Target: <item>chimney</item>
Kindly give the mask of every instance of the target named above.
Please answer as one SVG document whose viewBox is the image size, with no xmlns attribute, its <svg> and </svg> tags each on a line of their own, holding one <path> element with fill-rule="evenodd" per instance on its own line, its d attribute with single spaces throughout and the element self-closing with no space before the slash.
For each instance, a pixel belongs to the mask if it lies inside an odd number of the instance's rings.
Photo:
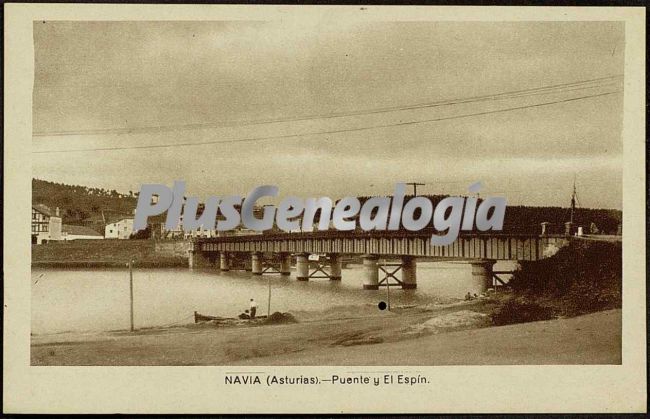
<svg viewBox="0 0 650 419">
<path fill-rule="evenodd" d="M 55 215 L 58 217 L 60 216 L 60 212 L 59 207 L 56 207 L 55 211 Z"/>
</svg>

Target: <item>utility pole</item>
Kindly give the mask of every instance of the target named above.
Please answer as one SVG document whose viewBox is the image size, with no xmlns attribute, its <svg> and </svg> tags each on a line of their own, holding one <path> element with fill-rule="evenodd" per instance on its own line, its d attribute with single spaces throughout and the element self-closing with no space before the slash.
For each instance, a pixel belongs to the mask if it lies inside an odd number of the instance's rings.
<svg viewBox="0 0 650 419">
<path fill-rule="evenodd" d="M 269 319 L 271 315 L 271 277 L 272 276 L 268 275 L 268 298 L 267 315 L 267 319 Z"/>
<path fill-rule="evenodd" d="M 413 182 L 409 182 L 405 184 L 413 186 L 414 195 L 417 195 L 417 186 L 423 186 L 426 184 L 422 183 Z"/>
<path fill-rule="evenodd" d="M 132 333 L 134 330 L 134 307 L 133 286 L 133 270 L 132 272 L 133 259 L 128 262 L 130 281 L 130 329 Z"/>
<path fill-rule="evenodd" d="M 570 221 L 573 226 L 574 219 L 574 216 L 576 200 L 576 187 L 575 176 L 574 174 L 573 190 L 571 200 L 571 206 Z"/>
</svg>

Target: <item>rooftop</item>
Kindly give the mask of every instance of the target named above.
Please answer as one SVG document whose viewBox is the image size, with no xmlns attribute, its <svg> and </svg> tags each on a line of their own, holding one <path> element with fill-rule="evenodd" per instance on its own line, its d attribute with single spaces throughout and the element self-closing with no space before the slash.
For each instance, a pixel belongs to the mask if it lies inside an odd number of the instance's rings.
<svg viewBox="0 0 650 419">
<path fill-rule="evenodd" d="M 48 216 L 53 217 L 51 216 L 56 216 L 54 211 L 53 211 L 47 206 L 43 204 L 32 204 L 32 208 L 41 213 Z"/>
<path fill-rule="evenodd" d="M 68 225 L 64 224 L 62 227 L 62 232 L 72 235 L 95 236 L 103 237 L 103 235 L 92 229 L 84 226 L 72 225 Z"/>
</svg>

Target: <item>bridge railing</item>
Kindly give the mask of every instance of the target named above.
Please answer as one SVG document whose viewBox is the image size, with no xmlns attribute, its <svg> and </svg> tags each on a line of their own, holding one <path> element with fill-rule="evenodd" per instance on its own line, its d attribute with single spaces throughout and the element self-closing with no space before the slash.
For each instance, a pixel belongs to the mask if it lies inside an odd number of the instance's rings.
<svg viewBox="0 0 650 419">
<path fill-rule="evenodd" d="M 444 246 L 435 246 L 431 244 L 431 236 L 418 232 L 330 232 L 267 234 L 196 239 L 193 243 L 194 249 L 205 252 L 251 252 L 274 253 L 328 253 L 351 254 L 371 254 L 393 256 L 410 256 L 423 258 L 457 259 L 532 260 L 537 260 L 545 257 L 552 252 L 552 247 L 559 248 L 568 242 L 566 236 L 552 236 L 474 233 L 462 235 L 451 244 Z"/>
<path fill-rule="evenodd" d="M 387 239 L 400 238 L 412 239 L 410 238 L 426 239 L 430 240 L 432 235 L 444 235 L 433 230 L 429 231 L 422 230 L 418 231 L 407 231 L 403 230 L 393 231 L 359 231 L 361 230 L 347 231 L 329 230 L 327 231 L 303 232 L 266 232 L 258 234 L 234 235 L 221 236 L 209 238 L 204 238 L 198 237 L 191 239 L 195 242 L 242 242 L 272 240 L 329 239 L 337 238 L 344 239 L 383 238 Z M 512 238 L 531 239 L 541 237 L 539 234 L 533 234 L 529 232 L 511 232 L 506 233 L 498 232 L 461 232 L 458 238 Z M 542 237 L 552 237 L 561 238 L 566 236 L 559 234 L 549 234 Z"/>
</svg>

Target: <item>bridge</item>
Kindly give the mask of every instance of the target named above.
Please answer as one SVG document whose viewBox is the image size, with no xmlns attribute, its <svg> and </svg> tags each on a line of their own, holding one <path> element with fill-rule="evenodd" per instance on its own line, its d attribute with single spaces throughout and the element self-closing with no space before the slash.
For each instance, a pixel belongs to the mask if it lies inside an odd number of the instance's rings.
<svg viewBox="0 0 650 419">
<path fill-rule="evenodd" d="M 460 261 L 472 264 L 471 292 L 482 293 L 495 281 L 503 283 L 498 275 L 506 272 L 497 272 L 492 269 L 497 260 L 506 260 L 522 262 L 539 260 L 552 255 L 569 241 L 568 235 L 552 235 L 546 234 L 540 234 L 461 234 L 455 242 L 446 246 L 431 246 L 431 232 L 422 231 L 414 232 L 403 231 L 359 232 L 328 231 L 309 233 L 280 233 L 193 239 L 189 251 L 189 267 L 216 266 L 222 271 L 234 269 L 247 269 L 254 275 L 271 274 L 290 275 L 292 263 L 295 259 L 296 279 L 303 281 L 315 278 L 326 278 L 341 281 L 343 262 L 347 257 L 362 258 L 364 274 L 363 288 L 371 290 L 383 286 L 398 285 L 405 289 L 417 288 L 417 261 Z"/>
</svg>

